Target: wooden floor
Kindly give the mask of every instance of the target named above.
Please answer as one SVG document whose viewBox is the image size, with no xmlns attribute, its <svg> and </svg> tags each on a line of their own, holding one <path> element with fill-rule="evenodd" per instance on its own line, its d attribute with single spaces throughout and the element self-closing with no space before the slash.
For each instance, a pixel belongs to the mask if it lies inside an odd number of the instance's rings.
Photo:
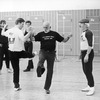
<svg viewBox="0 0 100 100">
<path fill-rule="evenodd" d="M 36 56 L 33 61 L 34 61 L 34 65 L 35 67 L 33 71 L 29 72 L 23 72 L 27 65 L 27 59 L 23 60 L 20 61 L 20 82 L 22 90 L 20 91 L 15 92 L 13 87 L 12 77 L 13 73 L 9 73 L 6 71 L 5 62 L 4 63 L 2 71 L 2 73 L 0 76 L 0 100 L 100 100 L 100 58 L 95 58 L 94 63 L 94 68 L 93 73 L 94 75 L 96 92 L 95 93 L 93 96 L 86 96 L 86 93 L 81 92 L 81 89 L 85 87 L 86 87 L 86 80 L 82 70 L 81 63 L 78 59 L 77 57 L 66 57 L 63 59 L 59 58 L 60 60 L 59 62 L 55 62 L 54 72 L 51 89 L 51 94 L 46 94 L 43 88 L 44 86 L 45 79 L 46 75 L 46 71 L 45 71 L 44 75 L 40 78 L 37 77 L 36 72 L 36 67 L 38 59 L 38 56 Z M 46 67 L 46 62 L 45 65 Z"/>
</svg>

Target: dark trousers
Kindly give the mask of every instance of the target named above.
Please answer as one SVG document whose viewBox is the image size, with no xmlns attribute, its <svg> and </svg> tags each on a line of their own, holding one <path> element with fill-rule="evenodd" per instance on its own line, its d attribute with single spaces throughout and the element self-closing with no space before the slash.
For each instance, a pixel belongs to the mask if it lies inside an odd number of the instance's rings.
<svg viewBox="0 0 100 100">
<path fill-rule="evenodd" d="M 0 71 L 2 69 L 3 61 L 4 60 L 5 60 L 6 66 L 8 69 L 9 67 L 9 57 L 8 44 L 1 44 L 0 42 Z M 5 54 L 5 59 L 4 57 Z"/>
<path fill-rule="evenodd" d="M 30 52 L 23 51 L 19 52 L 15 52 L 9 51 L 10 57 L 9 55 L 10 58 L 13 70 L 13 81 L 15 85 L 15 88 L 19 87 L 19 59 L 22 58 L 32 58 L 33 56 L 33 54 L 28 53 Z"/>
<path fill-rule="evenodd" d="M 86 54 L 87 51 L 86 50 L 81 52 L 82 56 L 82 63 L 83 71 L 87 79 L 88 85 L 91 87 L 95 86 L 94 85 L 94 80 L 92 72 L 93 68 L 93 63 L 94 53 L 93 49 L 89 55 L 89 58 L 87 63 L 84 63 L 84 58 Z"/>
<path fill-rule="evenodd" d="M 45 59 L 47 62 L 47 73 L 45 83 L 44 89 L 48 90 L 50 88 L 52 80 L 53 73 L 53 69 L 55 58 L 55 51 L 50 52 L 48 51 L 40 50 L 39 54 L 39 58 L 38 67 L 43 67 Z"/>
<path fill-rule="evenodd" d="M 28 41 L 24 43 L 25 49 L 26 51 L 32 54 L 33 49 L 33 45 L 32 41 Z M 28 64 L 27 69 L 31 70 L 29 69 L 34 68 L 33 60 L 28 60 Z"/>
</svg>

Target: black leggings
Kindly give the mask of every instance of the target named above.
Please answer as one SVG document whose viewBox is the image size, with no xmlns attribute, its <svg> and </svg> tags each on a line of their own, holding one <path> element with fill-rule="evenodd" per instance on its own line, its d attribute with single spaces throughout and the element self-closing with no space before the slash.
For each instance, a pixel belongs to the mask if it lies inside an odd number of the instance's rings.
<svg viewBox="0 0 100 100">
<path fill-rule="evenodd" d="M 92 49 L 89 55 L 89 58 L 87 63 L 84 63 L 84 58 L 86 54 L 87 51 L 86 50 L 81 52 L 82 56 L 82 63 L 83 71 L 87 79 L 88 84 L 90 87 L 94 87 L 94 80 L 92 72 L 93 68 L 93 61 L 94 55 L 94 51 Z"/>
</svg>

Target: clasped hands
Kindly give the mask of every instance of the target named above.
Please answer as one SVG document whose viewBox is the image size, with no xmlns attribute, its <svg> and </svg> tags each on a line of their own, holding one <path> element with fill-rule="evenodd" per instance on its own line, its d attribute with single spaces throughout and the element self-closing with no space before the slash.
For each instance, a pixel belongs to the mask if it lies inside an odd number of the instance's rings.
<svg viewBox="0 0 100 100">
<path fill-rule="evenodd" d="M 27 31 L 30 32 L 31 35 L 34 36 L 35 32 L 34 28 L 31 26 L 29 27 L 28 27 Z"/>
</svg>

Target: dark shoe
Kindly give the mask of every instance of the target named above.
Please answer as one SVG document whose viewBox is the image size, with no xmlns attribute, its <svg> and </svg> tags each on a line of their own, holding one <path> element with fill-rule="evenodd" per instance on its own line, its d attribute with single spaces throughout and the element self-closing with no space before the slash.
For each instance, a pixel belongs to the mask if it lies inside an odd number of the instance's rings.
<svg viewBox="0 0 100 100">
<path fill-rule="evenodd" d="M 37 71 L 36 69 L 37 73 L 37 77 L 41 77 L 41 67 L 37 67 Z"/>
<path fill-rule="evenodd" d="M 34 67 L 33 61 L 31 60 L 28 61 L 28 65 L 27 69 L 33 69 Z"/>
<path fill-rule="evenodd" d="M 23 72 L 29 72 L 30 70 L 31 69 L 27 69 L 23 70 Z"/>
<path fill-rule="evenodd" d="M 45 90 L 46 92 L 46 94 L 50 94 L 50 90 Z"/>
<path fill-rule="evenodd" d="M 41 73 L 42 75 L 45 71 L 45 68 L 43 68 L 45 67 L 41 68 Z"/>
<path fill-rule="evenodd" d="M 19 86 L 18 88 L 14 88 L 15 91 L 20 91 L 21 89 Z"/>
<path fill-rule="evenodd" d="M 14 83 L 14 88 L 19 88 L 20 86 L 20 84 L 18 83 Z"/>
<path fill-rule="evenodd" d="M 44 68 L 38 67 L 37 70 L 37 77 L 41 77 L 41 75 L 45 72 L 45 68 L 43 67 Z"/>
</svg>

